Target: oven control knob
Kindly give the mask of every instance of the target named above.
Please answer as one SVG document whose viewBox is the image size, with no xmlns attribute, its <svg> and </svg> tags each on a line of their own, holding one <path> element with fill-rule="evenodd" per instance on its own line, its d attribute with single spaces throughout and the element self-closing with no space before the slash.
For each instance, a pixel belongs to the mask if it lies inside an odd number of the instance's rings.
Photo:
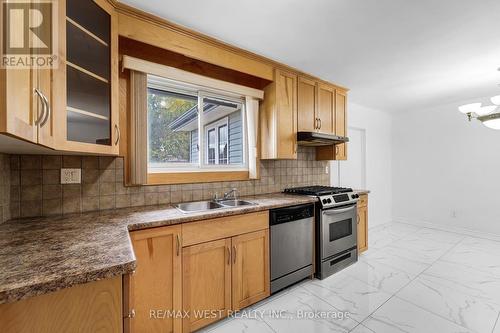
<svg viewBox="0 0 500 333">
<path fill-rule="evenodd" d="M 323 204 L 327 204 L 327 199 L 324 199 L 322 200 Z"/>
<path fill-rule="evenodd" d="M 332 203 L 332 202 L 331 198 L 328 198 L 327 201 L 328 204 Z"/>
</svg>

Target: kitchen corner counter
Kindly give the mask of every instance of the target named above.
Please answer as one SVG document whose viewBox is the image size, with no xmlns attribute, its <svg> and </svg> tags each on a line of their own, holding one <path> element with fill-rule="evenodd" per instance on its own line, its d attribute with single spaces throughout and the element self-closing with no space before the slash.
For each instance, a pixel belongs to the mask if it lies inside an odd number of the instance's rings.
<svg viewBox="0 0 500 333">
<path fill-rule="evenodd" d="M 354 189 L 354 193 L 355 192 L 361 195 L 369 194 L 370 192 L 370 190 L 362 189 Z"/>
<path fill-rule="evenodd" d="M 254 206 L 248 206 L 185 214 L 170 206 L 154 206 L 89 213 L 59 217 L 22 219 L 9 221 L 0 225 L 0 299 L 0 304 L 12 302 L 81 284 L 129 273 L 136 268 L 135 258 L 128 231 L 157 227 L 266 210 L 275 208 L 315 202 L 317 199 L 313 197 L 292 195 L 278 193 L 242 198 L 258 204 Z"/>
</svg>

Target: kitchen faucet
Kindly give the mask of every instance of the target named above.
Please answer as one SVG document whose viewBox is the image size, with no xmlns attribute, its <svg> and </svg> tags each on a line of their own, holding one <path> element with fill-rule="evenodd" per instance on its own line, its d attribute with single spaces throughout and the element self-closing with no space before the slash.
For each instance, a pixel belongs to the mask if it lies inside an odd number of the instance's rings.
<svg viewBox="0 0 500 333">
<path fill-rule="evenodd" d="M 222 201 L 223 200 L 228 200 L 232 195 L 232 199 L 237 200 L 237 192 L 238 192 L 237 188 L 233 188 L 229 191 L 224 193 Z"/>
</svg>

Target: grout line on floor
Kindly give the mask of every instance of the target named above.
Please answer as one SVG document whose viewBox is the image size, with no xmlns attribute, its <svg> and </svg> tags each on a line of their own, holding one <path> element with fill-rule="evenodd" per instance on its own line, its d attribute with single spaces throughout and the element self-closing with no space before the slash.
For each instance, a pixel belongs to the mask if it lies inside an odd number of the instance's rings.
<svg viewBox="0 0 500 333">
<path fill-rule="evenodd" d="M 499 322 L 500 316 L 500 311 L 499 313 L 496 320 L 491 333 L 494 333 L 495 331 L 495 327 L 496 329 L 497 325 L 499 325 L 500 321 Z"/>
</svg>

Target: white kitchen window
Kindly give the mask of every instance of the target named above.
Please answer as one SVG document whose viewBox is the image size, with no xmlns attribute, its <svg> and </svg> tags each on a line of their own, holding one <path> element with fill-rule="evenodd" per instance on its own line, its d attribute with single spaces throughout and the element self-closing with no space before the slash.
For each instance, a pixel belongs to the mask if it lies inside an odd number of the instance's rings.
<svg viewBox="0 0 500 333">
<path fill-rule="evenodd" d="M 206 92 L 192 85 L 188 86 L 148 74 L 147 86 L 148 140 L 148 170 L 152 172 L 201 171 L 220 169 L 224 171 L 235 171 L 248 170 L 247 157 L 247 145 L 245 119 L 245 105 L 243 96 L 226 96 L 221 93 Z"/>
</svg>

